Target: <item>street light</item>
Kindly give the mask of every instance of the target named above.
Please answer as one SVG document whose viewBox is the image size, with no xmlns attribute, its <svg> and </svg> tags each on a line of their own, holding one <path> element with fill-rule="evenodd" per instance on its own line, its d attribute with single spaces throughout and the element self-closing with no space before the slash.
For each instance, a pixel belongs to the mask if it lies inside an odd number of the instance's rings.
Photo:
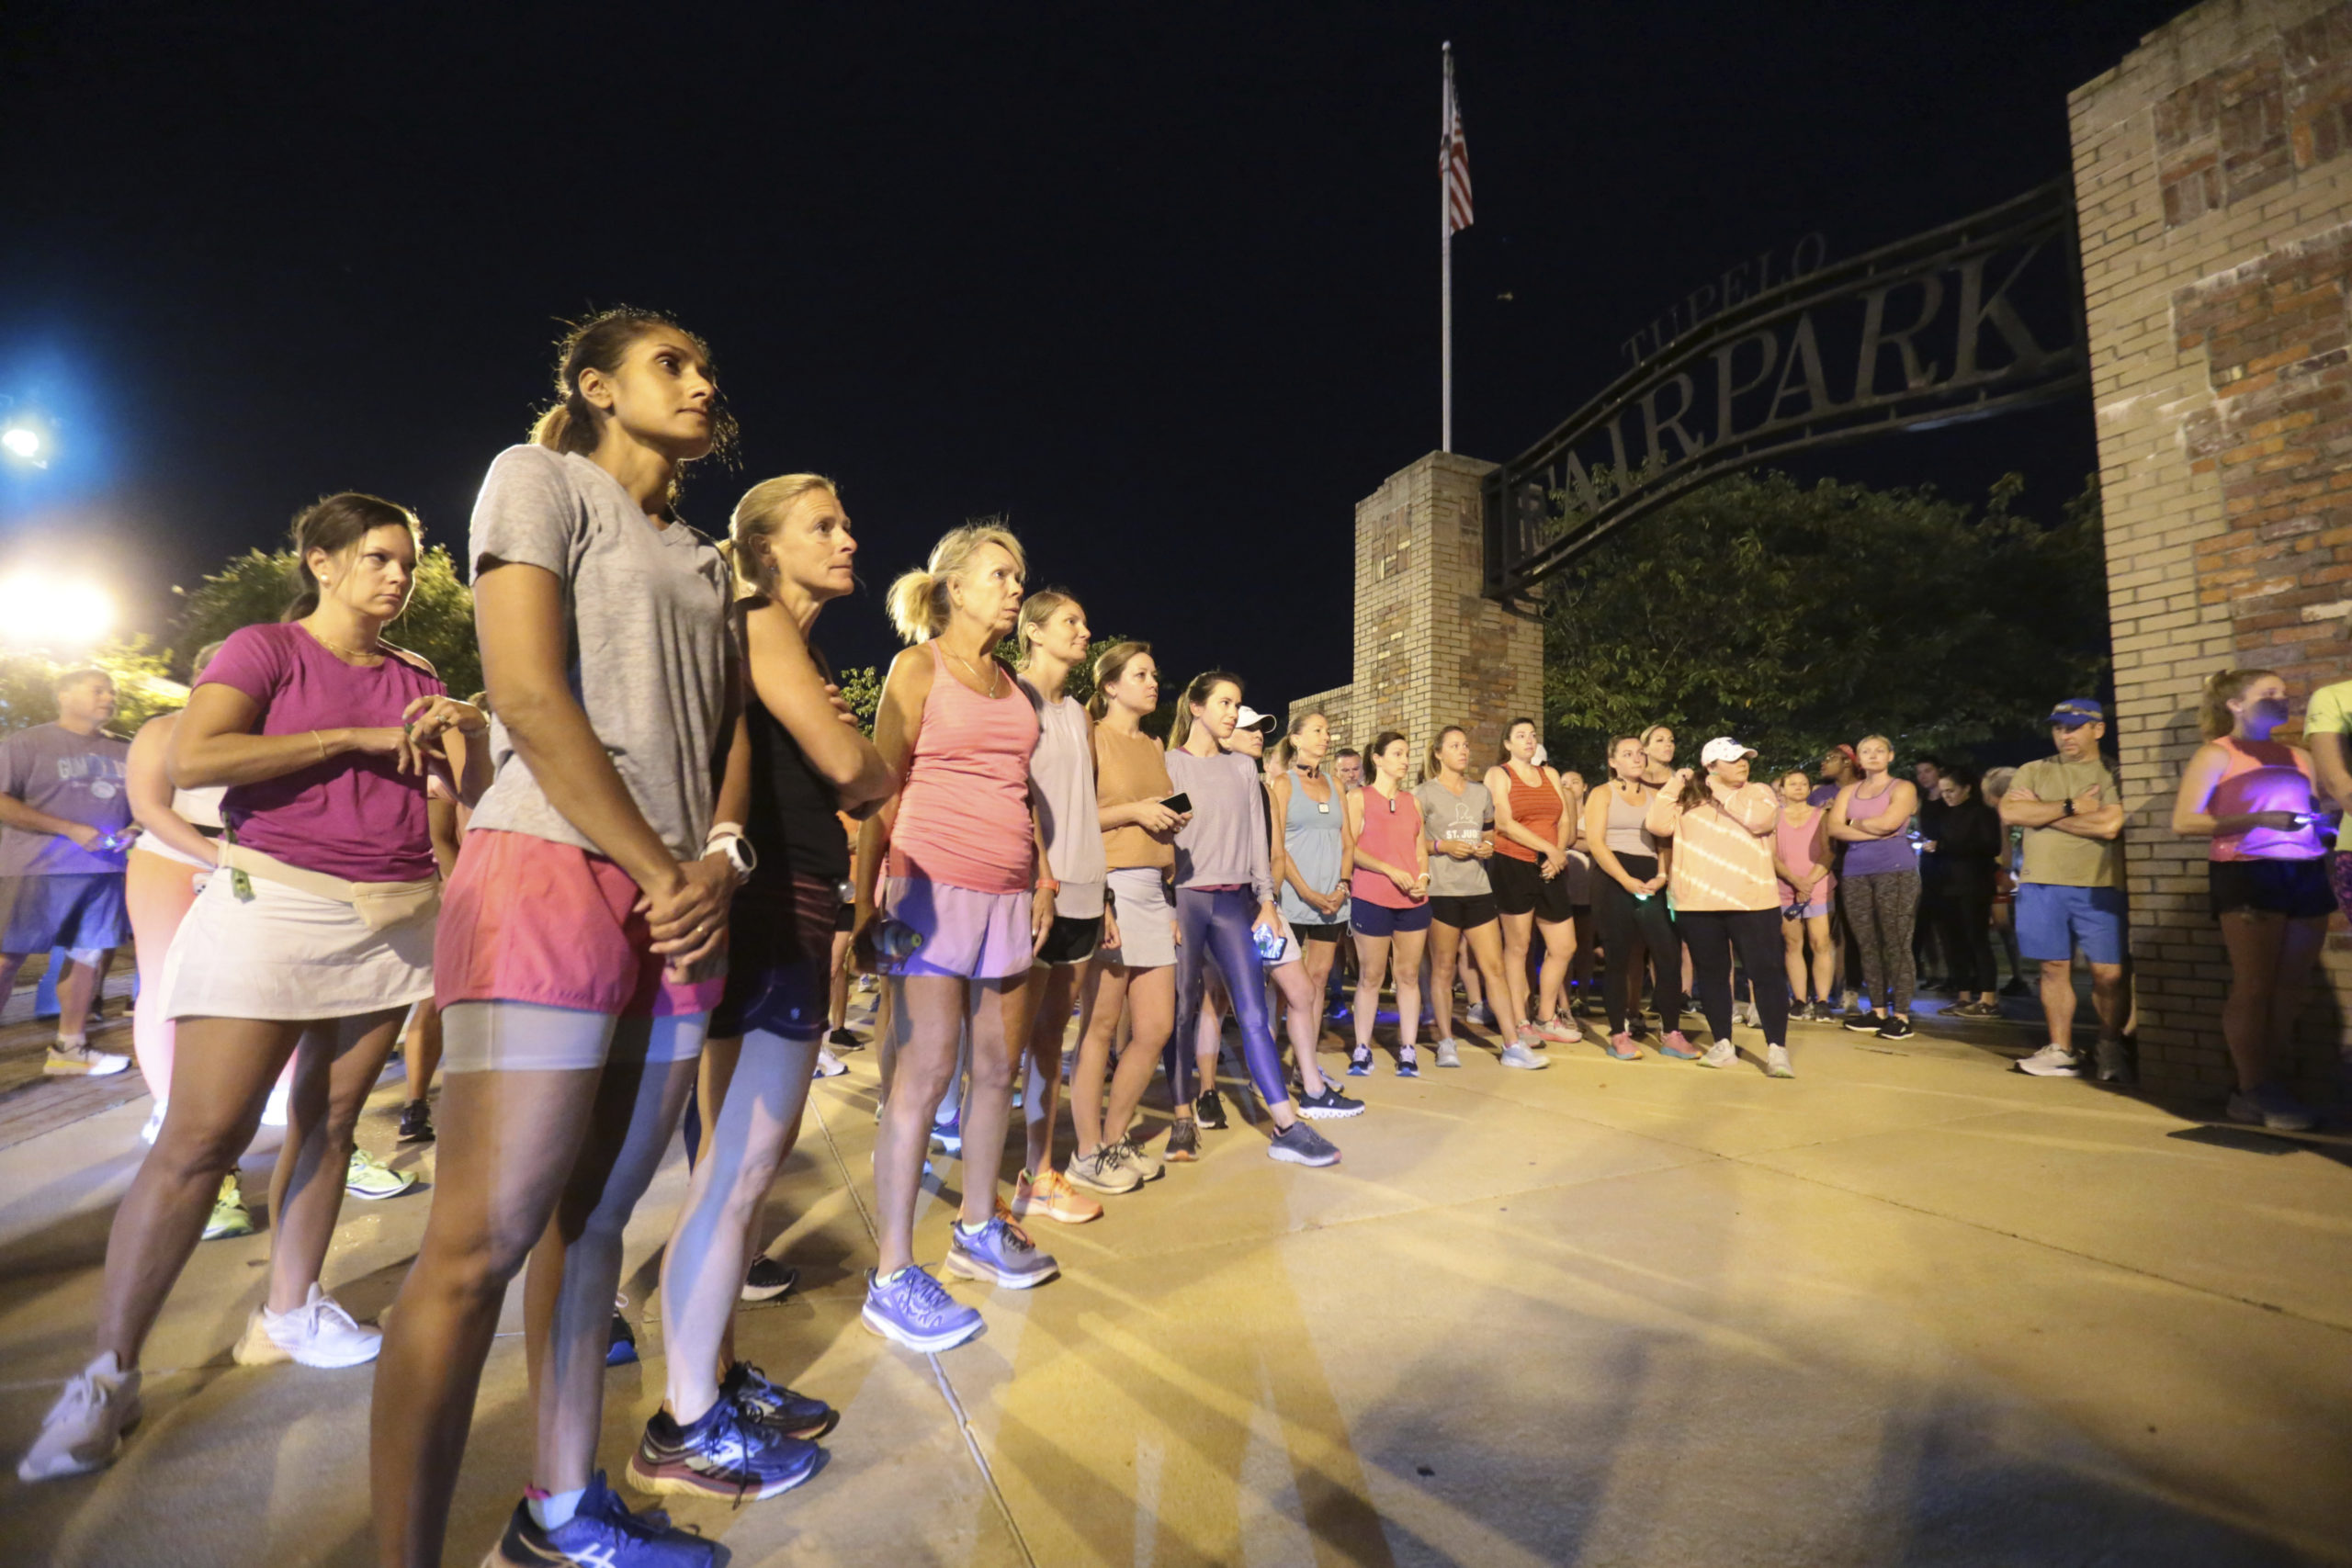
<svg viewBox="0 0 2352 1568">
<path fill-rule="evenodd" d="M 112 629 L 117 609 L 110 595 L 103 588 L 85 581 L 53 578 L 28 570 L 0 581 L 0 643 L 27 648 L 60 650 L 85 649 L 98 642 Z"/>
<path fill-rule="evenodd" d="M 0 432 L 0 448 L 17 460 L 46 468 L 43 454 L 45 444 L 40 432 L 28 425 L 17 424 Z"/>
</svg>

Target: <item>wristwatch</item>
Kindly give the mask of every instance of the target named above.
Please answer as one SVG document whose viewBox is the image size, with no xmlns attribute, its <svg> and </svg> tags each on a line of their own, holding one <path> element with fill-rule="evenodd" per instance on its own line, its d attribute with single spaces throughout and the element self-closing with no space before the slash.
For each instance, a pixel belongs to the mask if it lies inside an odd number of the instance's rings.
<svg viewBox="0 0 2352 1568">
<path fill-rule="evenodd" d="M 2071 797 L 2067 797 L 2062 804 L 2062 818 L 2069 818 L 2076 813 Z"/>
<path fill-rule="evenodd" d="M 715 849 L 724 852 L 737 874 L 747 879 L 757 867 L 756 852 L 746 838 L 735 833 L 716 834 L 705 846 L 706 856 Z"/>
</svg>

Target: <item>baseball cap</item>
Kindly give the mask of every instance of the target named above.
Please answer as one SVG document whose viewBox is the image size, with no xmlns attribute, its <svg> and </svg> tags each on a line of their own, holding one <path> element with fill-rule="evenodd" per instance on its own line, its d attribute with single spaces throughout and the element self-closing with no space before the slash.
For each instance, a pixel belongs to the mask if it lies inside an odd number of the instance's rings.
<svg viewBox="0 0 2352 1568">
<path fill-rule="evenodd" d="M 2093 697 L 2068 698 L 2057 705 L 2050 714 L 2048 723 L 2072 729 L 2093 722 L 2103 722 L 2106 716 L 2102 705 Z"/>
<path fill-rule="evenodd" d="M 1757 756 L 1754 749 L 1745 747 L 1736 739 L 1728 737 L 1719 737 L 1708 741 L 1702 750 L 1702 766 Z"/>
<path fill-rule="evenodd" d="M 1239 709 L 1236 727 L 1238 730 L 1244 729 L 1255 729 L 1270 734 L 1278 727 L 1278 720 L 1272 714 L 1261 714 L 1244 704 Z"/>
</svg>

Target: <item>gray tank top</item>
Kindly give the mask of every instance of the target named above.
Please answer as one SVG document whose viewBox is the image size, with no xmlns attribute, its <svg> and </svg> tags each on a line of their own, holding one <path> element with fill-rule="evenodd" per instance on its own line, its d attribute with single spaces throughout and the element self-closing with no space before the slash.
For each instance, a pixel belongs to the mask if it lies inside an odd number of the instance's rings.
<svg viewBox="0 0 2352 1568">
<path fill-rule="evenodd" d="M 1640 804 L 1628 803 L 1613 784 L 1609 785 L 1609 809 L 1605 840 L 1607 846 L 1617 854 L 1634 854 L 1655 857 L 1657 853 L 1657 840 L 1644 825 L 1650 798 L 1646 792 Z"/>
</svg>

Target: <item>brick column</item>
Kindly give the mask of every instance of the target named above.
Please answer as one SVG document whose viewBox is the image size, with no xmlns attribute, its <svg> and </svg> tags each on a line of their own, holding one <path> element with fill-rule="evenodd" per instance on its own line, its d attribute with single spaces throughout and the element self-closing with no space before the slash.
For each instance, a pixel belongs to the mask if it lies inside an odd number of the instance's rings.
<svg viewBox="0 0 2352 1568">
<path fill-rule="evenodd" d="M 2347 367 L 2346 288 L 2352 288 L 2352 5 L 2297 0 L 2209 0 L 2152 34 L 2121 64 L 2073 94 L 2070 110 L 2104 502 L 2119 716 L 2111 732 L 2132 814 L 2127 840 L 2143 1071 L 2153 1088 L 2215 1096 L 2233 1082 L 2218 1020 L 2229 972 L 2205 897 L 2205 845 L 2170 832 L 2169 814 L 2181 767 L 2198 741 L 2195 709 L 2202 681 L 2219 669 L 2261 665 L 2288 677 L 2299 711 L 2313 686 L 2347 676 L 2346 630 L 2352 609 L 2352 368 Z M 2339 920 L 2329 941 L 2325 976 L 2300 1033 L 2305 1089 L 2332 1076 L 2335 1049 L 2351 1042 L 2352 954 Z"/>
</svg>

